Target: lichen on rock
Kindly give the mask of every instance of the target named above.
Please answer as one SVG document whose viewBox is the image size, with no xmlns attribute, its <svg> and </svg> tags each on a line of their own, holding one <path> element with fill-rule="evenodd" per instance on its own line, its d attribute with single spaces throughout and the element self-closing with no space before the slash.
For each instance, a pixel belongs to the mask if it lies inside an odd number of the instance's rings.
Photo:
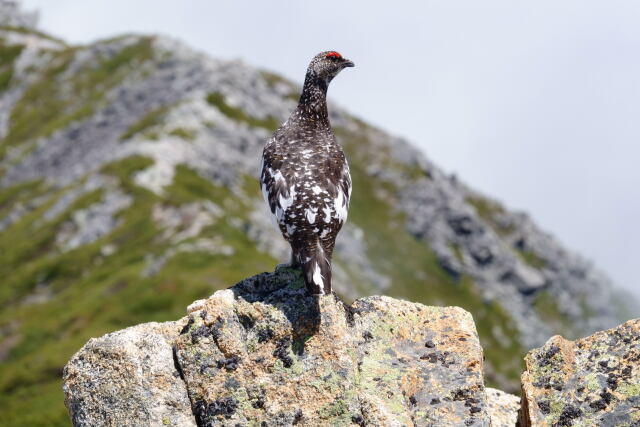
<svg viewBox="0 0 640 427">
<path fill-rule="evenodd" d="M 174 363 L 171 342 L 179 333 L 182 321 L 161 323 L 149 323 L 136 326 L 91 340 L 69 361 L 64 370 L 64 382 L 65 402 L 74 426 L 172 425 L 181 426 L 195 426 L 185 385 Z"/>
<path fill-rule="evenodd" d="M 284 268 L 245 279 L 236 285 L 190 305 L 187 317 L 173 323 L 141 325 L 91 341 L 71 359 L 65 370 L 66 403 L 74 425 L 114 425 L 123 420 L 136 425 L 149 425 L 158 420 L 175 425 L 191 417 L 189 422 L 202 426 L 225 425 L 393 425 L 489 426 L 490 420 L 482 374 L 483 355 L 471 314 L 457 307 L 432 307 L 381 296 L 362 298 L 347 306 L 334 295 L 315 297 L 307 295 L 298 270 Z M 177 410 L 166 412 L 172 404 Z"/>
<path fill-rule="evenodd" d="M 610 330 L 602 331 L 582 339 L 570 341 L 555 335 L 542 347 L 531 351 L 526 357 L 526 370 L 522 376 L 523 401 L 519 420 L 521 426 L 625 426 L 638 425 L 640 420 L 640 370 L 637 365 L 640 360 L 640 319 L 634 319 Z"/>
</svg>

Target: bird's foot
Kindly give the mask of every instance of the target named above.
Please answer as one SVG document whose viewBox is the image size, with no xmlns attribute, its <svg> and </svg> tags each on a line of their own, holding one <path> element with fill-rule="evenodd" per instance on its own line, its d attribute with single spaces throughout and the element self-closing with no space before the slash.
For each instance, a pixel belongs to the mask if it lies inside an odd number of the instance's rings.
<svg viewBox="0 0 640 427">
<path fill-rule="evenodd" d="M 288 263 L 282 263 L 277 265 L 275 268 L 276 271 L 284 269 L 299 269 L 300 267 L 298 263 L 290 262 L 286 262 Z"/>
</svg>

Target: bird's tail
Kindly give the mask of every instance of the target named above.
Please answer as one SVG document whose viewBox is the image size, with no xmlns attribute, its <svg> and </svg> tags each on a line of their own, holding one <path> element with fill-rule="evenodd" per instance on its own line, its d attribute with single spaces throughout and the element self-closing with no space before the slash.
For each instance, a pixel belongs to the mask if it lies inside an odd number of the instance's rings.
<svg viewBox="0 0 640 427">
<path fill-rule="evenodd" d="M 318 241 L 315 245 L 305 248 L 300 251 L 300 257 L 299 261 L 303 272 L 305 284 L 308 291 L 311 295 L 317 295 L 330 294 L 332 289 L 331 282 L 331 261 L 330 257 L 325 251 Z"/>
</svg>

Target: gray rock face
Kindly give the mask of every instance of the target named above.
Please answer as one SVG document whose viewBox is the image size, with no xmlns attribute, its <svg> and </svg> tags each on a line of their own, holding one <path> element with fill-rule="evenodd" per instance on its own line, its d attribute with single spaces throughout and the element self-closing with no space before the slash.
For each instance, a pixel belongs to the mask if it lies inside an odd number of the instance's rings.
<svg viewBox="0 0 640 427">
<path fill-rule="evenodd" d="M 542 347 L 531 351 L 526 357 L 526 370 L 522 376 L 523 401 L 519 421 L 521 426 L 636 426 L 640 421 L 640 318 L 627 322 L 613 329 L 599 332 L 591 336 L 575 341 L 569 341 L 559 336 L 554 336 Z"/>
<path fill-rule="evenodd" d="M 367 297 L 347 307 L 333 295 L 316 298 L 307 296 L 299 271 L 285 269 L 250 278 L 191 305 L 188 317 L 175 322 L 144 324 L 89 341 L 70 361 L 64 371 L 65 402 L 75 426 L 127 425 L 261 425 L 343 425 L 490 426 L 490 419 L 503 417 L 500 412 L 511 412 L 511 403 L 494 391 L 487 399 L 482 376 L 482 351 L 471 315 L 460 308 L 429 307 L 386 297 Z M 487 410 L 489 399 L 491 403 L 491 417 Z"/>
<path fill-rule="evenodd" d="M 185 322 L 178 321 L 159 324 L 151 323 L 136 326 L 91 340 L 69 361 L 64 371 L 64 382 L 65 402 L 74 426 L 155 426 L 160 425 L 195 426 L 185 385 L 173 360 L 172 344 Z"/>
</svg>

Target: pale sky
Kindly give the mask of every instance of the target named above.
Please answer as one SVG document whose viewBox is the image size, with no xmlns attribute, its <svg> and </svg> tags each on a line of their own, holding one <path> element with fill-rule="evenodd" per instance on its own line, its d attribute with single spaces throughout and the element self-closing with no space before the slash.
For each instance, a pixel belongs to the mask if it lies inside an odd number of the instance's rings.
<svg viewBox="0 0 640 427">
<path fill-rule="evenodd" d="M 445 170 L 453 172 L 470 185 L 504 202 L 508 207 L 527 211 L 542 226 L 569 247 L 591 259 L 619 284 L 640 294 L 639 254 L 640 234 L 640 69 L 640 1 L 539 0 L 524 2 L 510 0 L 368 1 L 315 1 L 99 0 L 25 0 L 25 8 L 41 10 L 41 28 L 76 44 L 127 32 L 168 34 L 217 57 L 242 60 L 301 82 L 309 59 L 318 51 L 337 50 L 357 64 L 343 73 L 333 82 L 329 96 L 351 112 L 395 134 L 407 137 Z"/>
</svg>

